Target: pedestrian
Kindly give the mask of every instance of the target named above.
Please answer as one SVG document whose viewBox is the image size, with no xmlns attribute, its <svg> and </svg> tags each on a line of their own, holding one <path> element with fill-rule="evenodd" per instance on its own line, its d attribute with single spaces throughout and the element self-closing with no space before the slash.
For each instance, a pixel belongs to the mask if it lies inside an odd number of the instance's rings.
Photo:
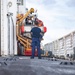
<svg viewBox="0 0 75 75">
<path fill-rule="evenodd" d="M 41 59 L 41 55 L 40 44 L 42 36 L 41 34 L 41 30 L 38 26 L 38 22 L 36 20 L 34 23 L 35 26 L 31 29 L 31 31 L 32 43 L 31 42 L 32 50 L 32 54 L 31 59 L 34 59 L 35 53 L 35 49 L 37 48 L 38 55 L 38 59 Z"/>
</svg>

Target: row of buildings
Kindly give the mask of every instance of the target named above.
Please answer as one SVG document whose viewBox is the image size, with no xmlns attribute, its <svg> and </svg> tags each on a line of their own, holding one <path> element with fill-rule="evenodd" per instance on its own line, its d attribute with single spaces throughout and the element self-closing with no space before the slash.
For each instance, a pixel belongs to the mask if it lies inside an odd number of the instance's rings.
<svg viewBox="0 0 75 75">
<path fill-rule="evenodd" d="M 53 55 L 55 56 L 62 57 L 62 56 L 66 58 L 68 57 L 72 57 L 75 56 L 75 31 L 72 32 L 67 35 L 60 38 L 56 40 L 51 42 L 44 45 L 44 50 L 47 51 L 52 51 Z"/>
</svg>

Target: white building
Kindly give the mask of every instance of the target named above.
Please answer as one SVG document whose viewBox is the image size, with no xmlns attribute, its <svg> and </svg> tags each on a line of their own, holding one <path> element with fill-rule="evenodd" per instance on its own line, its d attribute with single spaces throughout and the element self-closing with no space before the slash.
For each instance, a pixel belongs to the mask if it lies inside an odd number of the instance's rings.
<svg viewBox="0 0 75 75">
<path fill-rule="evenodd" d="M 75 31 L 74 31 L 69 34 L 58 39 L 52 42 L 48 43 L 44 46 L 44 50 L 48 51 L 52 51 L 52 53 L 56 56 L 60 56 L 58 57 L 64 56 L 65 58 L 68 57 L 72 57 L 70 56 L 75 55 Z"/>
</svg>

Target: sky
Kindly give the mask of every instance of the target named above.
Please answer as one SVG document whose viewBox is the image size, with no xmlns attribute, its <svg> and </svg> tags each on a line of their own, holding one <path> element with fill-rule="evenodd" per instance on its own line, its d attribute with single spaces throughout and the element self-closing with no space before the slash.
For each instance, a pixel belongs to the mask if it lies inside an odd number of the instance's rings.
<svg viewBox="0 0 75 75">
<path fill-rule="evenodd" d="M 74 31 L 75 31 L 75 0 L 26 0 L 26 6 L 28 9 L 33 8 L 36 10 L 37 10 L 38 16 L 39 19 L 43 21 L 45 27 L 46 25 L 47 29 L 47 32 L 45 33 L 43 39 L 45 40 L 42 41 L 43 45 L 47 43 L 49 43 L 62 37 Z"/>
</svg>

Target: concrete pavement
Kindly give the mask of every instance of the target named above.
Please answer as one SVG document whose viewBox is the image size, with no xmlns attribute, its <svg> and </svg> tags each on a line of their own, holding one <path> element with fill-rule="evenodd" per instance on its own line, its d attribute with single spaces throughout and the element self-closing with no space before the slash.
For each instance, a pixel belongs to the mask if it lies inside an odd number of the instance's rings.
<svg viewBox="0 0 75 75">
<path fill-rule="evenodd" d="M 63 65 L 59 64 L 62 62 L 60 60 L 56 61 L 53 61 L 45 59 L 38 59 L 36 56 L 34 59 L 30 59 L 30 57 L 13 57 L 9 58 L 11 57 L 7 58 L 0 57 L 0 75 L 75 75 L 75 64 L 70 65 L 66 65 L 62 64 Z"/>
</svg>

